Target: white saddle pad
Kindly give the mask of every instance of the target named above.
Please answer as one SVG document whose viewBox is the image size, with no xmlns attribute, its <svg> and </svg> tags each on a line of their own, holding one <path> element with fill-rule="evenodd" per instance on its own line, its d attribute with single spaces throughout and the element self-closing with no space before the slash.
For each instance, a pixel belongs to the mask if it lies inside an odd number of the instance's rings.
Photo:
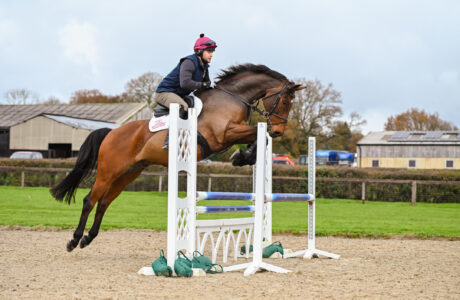
<svg viewBox="0 0 460 300">
<path fill-rule="evenodd" d="M 149 122 L 149 129 L 151 132 L 155 132 L 167 129 L 169 128 L 169 115 L 165 115 L 157 118 L 153 116 Z M 195 96 L 196 95 L 191 95 L 194 97 L 194 108 L 196 109 L 197 115 L 198 116 L 199 116 L 202 110 L 203 105 L 201 99 Z"/>
</svg>

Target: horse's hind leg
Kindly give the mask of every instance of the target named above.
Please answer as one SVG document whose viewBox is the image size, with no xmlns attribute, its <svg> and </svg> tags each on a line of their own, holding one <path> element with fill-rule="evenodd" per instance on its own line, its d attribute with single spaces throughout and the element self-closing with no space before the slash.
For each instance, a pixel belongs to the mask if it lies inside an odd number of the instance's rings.
<svg viewBox="0 0 460 300">
<path fill-rule="evenodd" d="M 89 215 L 98 199 L 103 195 L 104 189 L 95 184 L 92 189 L 85 197 L 83 201 L 83 206 L 81 215 L 79 223 L 73 235 L 73 239 L 67 243 L 67 251 L 72 251 L 78 244 L 83 235 L 86 223 Z"/>
<path fill-rule="evenodd" d="M 139 176 L 145 166 L 143 165 L 134 166 L 110 185 L 109 189 L 105 192 L 103 196 L 98 202 L 94 222 L 92 226 L 87 235 L 82 238 L 80 242 L 80 247 L 83 248 L 90 244 L 92 241 L 98 234 L 100 227 L 104 214 L 111 203 L 123 190 L 126 186 Z"/>
</svg>

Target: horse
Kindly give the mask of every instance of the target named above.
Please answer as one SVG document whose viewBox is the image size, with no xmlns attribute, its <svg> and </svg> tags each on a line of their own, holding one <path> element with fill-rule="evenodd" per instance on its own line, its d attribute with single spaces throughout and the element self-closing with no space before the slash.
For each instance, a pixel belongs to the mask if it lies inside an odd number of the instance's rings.
<svg viewBox="0 0 460 300">
<path fill-rule="evenodd" d="M 263 115 L 269 124 L 269 134 L 273 137 L 278 137 L 283 135 L 295 93 L 304 87 L 289 80 L 283 75 L 263 65 L 243 64 L 232 66 L 218 74 L 216 85 L 213 89 L 200 89 L 194 93 L 203 101 L 202 111 L 198 118 L 198 140 L 197 159 L 201 160 L 214 153 L 218 153 L 236 144 L 249 144 L 248 149 L 233 156 L 233 165 L 255 164 L 255 144 L 257 133 L 257 128 L 248 124 L 250 112 L 254 111 Z M 93 169 L 96 169 L 96 179 L 90 191 L 84 198 L 80 220 L 71 240 L 66 245 L 67 251 L 71 251 L 80 244 L 80 249 L 88 246 L 97 235 L 105 212 L 114 199 L 118 197 L 125 187 L 139 176 L 145 167 L 151 164 L 168 166 L 168 151 L 161 148 L 167 134 L 167 130 L 151 133 L 148 127 L 149 120 L 139 120 L 130 122 L 115 129 L 101 128 L 90 133 L 82 145 L 77 158 L 75 166 L 62 181 L 50 189 L 52 196 L 59 201 L 74 202 L 76 190 L 83 179 L 89 176 Z M 96 203 L 98 203 L 93 224 L 87 235 L 83 236 L 86 223 L 89 215 Z M 257 105 L 262 100 L 264 110 Z"/>
</svg>

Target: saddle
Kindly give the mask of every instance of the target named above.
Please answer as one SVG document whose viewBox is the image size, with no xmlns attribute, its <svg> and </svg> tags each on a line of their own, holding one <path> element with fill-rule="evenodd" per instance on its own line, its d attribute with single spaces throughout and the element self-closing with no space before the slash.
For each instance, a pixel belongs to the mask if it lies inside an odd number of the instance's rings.
<svg viewBox="0 0 460 300">
<path fill-rule="evenodd" d="M 161 104 L 158 104 L 154 109 L 154 117 L 158 118 L 169 114 L 169 108 L 166 107 Z M 185 95 L 187 96 L 182 96 L 182 97 L 186 103 L 187 103 L 190 108 L 193 108 L 195 103 L 194 97 L 190 95 Z M 179 113 L 182 119 L 186 119 L 187 117 L 187 113 L 183 108 L 181 105 Z"/>
<path fill-rule="evenodd" d="M 150 132 L 154 132 L 166 129 L 168 129 L 169 125 L 168 117 L 169 113 L 169 109 L 159 103 L 154 109 L 154 117 L 150 120 L 149 125 Z M 195 108 L 198 116 L 199 116 L 203 108 L 203 104 L 200 98 L 191 95 L 182 97 L 190 107 Z M 197 140 L 198 145 L 201 149 L 203 158 L 209 157 L 212 153 L 208 143 L 204 137 L 198 131 Z M 179 116 L 184 120 L 188 118 L 188 113 L 180 106 Z M 163 120 L 157 119 L 163 117 Z"/>
</svg>

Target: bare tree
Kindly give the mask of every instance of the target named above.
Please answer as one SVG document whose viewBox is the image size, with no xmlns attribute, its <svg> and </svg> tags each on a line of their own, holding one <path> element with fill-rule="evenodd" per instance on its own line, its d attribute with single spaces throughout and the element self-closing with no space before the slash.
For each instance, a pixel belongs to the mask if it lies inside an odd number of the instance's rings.
<svg viewBox="0 0 460 300">
<path fill-rule="evenodd" d="M 54 105 L 59 104 L 65 104 L 61 102 L 58 98 L 54 96 L 50 96 L 47 100 L 43 101 L 40 102 L 40 104 Z"/>
<path fill-rule="evenodd" d="M 321 137 L 326 135 L 330 132 L 335 120 L 342 115 L 342 108 L 339 106 L 342 102 L 340 93 L 333 89 L 332 83 L 325 86 L 318 80 L 311 81 L 304 79 L 298 79 L 294 82 L 304 85 L 306 88 L 296 93 L 296 98 L 293 104 L 290 115 L 290 121 L 286 127 L 285 133 L 282 139 L 274 142 L 275 151 L 282 152 L 287 152 L 294 156 L 305 153 L 307 148 L 309 136 Z"/>
<path fill-rule="evenodd" d="M 411 108 L 404 112 L 395 116 L 390 116 L 385 124 L 385 130 L 406 131 L 422 131 L 445 130 L 458 130 L 458 127 L 451 123 L 440 119 L 438 113 L 430 114 L 424 110 L 420 110 L 416 108 Z"/>
<path fill-rule="evenodd" d="M 24 89 L 11 89 L 13 90 L 8 90 L 4 95 L 5 99 L 8 104 L 15 105 L 35 104 L 38 102 L 38 98 L 36 94 L 28 90 Z"/>
<path fill-rule="evenodd" d="M 361 125 L 362 126 L 367 124 L 367 121 L 361 118 L 363 117 L 356 112 L 352 112 L 349 116 L 348 126 L 352 132 L 355 131 L 355 132 L 359 131 L 360 133 L 361 129 Z"/>
<path fill-rule="evenodd" d="M 152 72 L 148 72 L 135 79 L 130 80 L 125 86 L 125 92 L 123 95 L 124 101 L 129 102 L 147 102 L 150 107 L 154 107 L 154 97 L 156 89 L 162 80 L 162 76 L 160 74 Z"/>
</svg>

